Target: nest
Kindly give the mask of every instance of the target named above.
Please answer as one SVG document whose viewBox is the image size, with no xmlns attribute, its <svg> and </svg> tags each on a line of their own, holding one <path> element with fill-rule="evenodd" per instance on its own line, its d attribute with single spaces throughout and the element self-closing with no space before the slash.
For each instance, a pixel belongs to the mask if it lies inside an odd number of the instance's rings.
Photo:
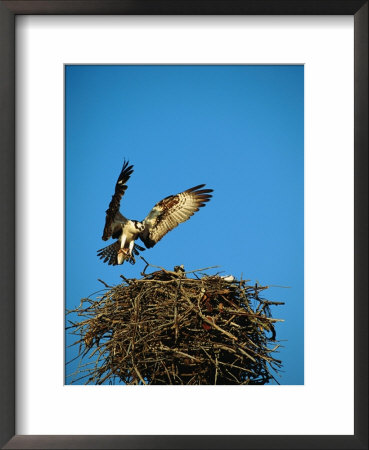
<svg viewBox="0 0 369 450">
<path fill-rule="evenodd" d="M 88 384 L 117 384 L 187 385 L 242 384 L 261 385 L 270 382 L 283 363 L 273 356 L 280 345 L 276 340 L 275 323 L 282 320 L 271 317 L 271 306 L 285 303 L 265 300 L 260 294 L 268 288 L 259 284 L 249 285 L 248 281 L 204 273 L 205 268 L 187 273 L 179 266 L 173 271 L 162 269 L 146 274 L 147 265 L 140 279 L 124 279 L 122 284 L 112 287 L 105 284 L 106 288 L 99 297 L 82 299 L 80 306 L 67 313 L 79 316 L 79 321 L 70 322 L 69 330 L 77 337 L 75 344 L 79 346 L 79 358 L 82 362 L 72 377 L 71 383 Z"/>
</svg>

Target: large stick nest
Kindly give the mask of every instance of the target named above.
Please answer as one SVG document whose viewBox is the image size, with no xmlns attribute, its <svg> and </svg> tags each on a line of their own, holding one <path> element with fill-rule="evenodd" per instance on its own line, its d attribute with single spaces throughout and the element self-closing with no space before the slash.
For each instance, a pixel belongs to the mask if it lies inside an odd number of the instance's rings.
<svg viewBox="0 0 369 450">
<path fill-rule="evenodd" d="M 192 385 L 215 384 L 264 384 L 270 381 L 281 366 L 281 361 L 272 356 L 278 347 L 274 325 L 279 319 L 272 318 L 270 306 L 284 304 L 263 299 L 260 294 L 268 287 L 248 284 L 246 280 L 236 280 L 231 277 L 203 274 L 204 269 L 185 273 L 180 267 L 172 271 L 161 269 L 148 274 L 142 273 L 141 279 L 125 279 L 122 284 L 112 287 L 106 285 L 106 289 L 97 299 L 85 298 L 77 309 L 68 312 L 82 318 L 77 322 L 70 322 L 69 330 L 78 337 L 74 345 L 79 345 L 79 356 L 83 362 L 72 376 L 72 383 L 98 384 L 122 382 L 126 384 L 149 384 L 162 385 L 177 384 Z"/>
</svg>

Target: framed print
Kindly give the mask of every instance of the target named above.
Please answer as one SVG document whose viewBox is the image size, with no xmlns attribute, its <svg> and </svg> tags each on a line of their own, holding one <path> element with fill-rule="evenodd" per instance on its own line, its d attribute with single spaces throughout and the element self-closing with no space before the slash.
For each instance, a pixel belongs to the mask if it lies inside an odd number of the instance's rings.
<svg viewBox="0 0 369 450">
<path fill-rule="evenodd" d="M 1 34 L 2 244 L 2 368 L 1 445 L 12 448 L 367 448 L 367 115 L 368 6 L 366 2 L 251 2 L 154 4 L 92 1 L 1 1 Z M 228 239 L 219 239 L 223 229 Z"/>
<path fill-rule="evenodd" d="M 303 253 L 303 95 L 304 66 L 300 65 L 166 65 L 65 65 L 66 173 L 66 310 L 66 384 L 117 384 L 188 385 L 261 384 L 304 385 Z M 168 188 L 181 193 L 159 203 L 144 220 L 127 222 L 135 238 L 132 242 L 130 232 L 115 241 L 109 239 L 110 231 L 101 239 L 101 230 L 91 226 L 91 236 L 79 240 L 78 222 L 84 227 L 84 217 L 96 215 L 92 222 L 98 224 L 100 212 L 110 195 L 101 187 L 91 187 L 90 179 L 104 178 L 103 172 L 115 172 L 114 161 L 118 162 L 118 174 L 125 184 L 124 196 L 114 194 L 113 209 L 118 201 L 122 215 L 129 206 L 131 192 L 136 216 L 140 217 L 140 207 L 149 211 L 160 199 L 169 196 Z M 79 357 L 80 350 L 93 353 L 97 347 L 83 348 L 73 343 L 81 340 L 80 331 L 94 342 L 106 340 L 103 366 L 99 363 L 88 371 L 83 362 L 92 362 L 93 356 Z M 210 292 L 204 296 L 205 310 L 181 297 L 176 273 L 171 284 L 167 279 L 169 272 L 183 264 L 182 291 L 189 289 L 188 296 L 193 299 L 204 289 Z M 103 294 L 114 297 L 110 330 L 86 323 L 95 304 L 97 322 L 102 312 L 107 321 L 107 302 L 97 300 Z M 140 312 L 123 302 L 124 318 L 118 319 L 115 312 L 121 288 L 131 300 L 139 292 Z M 218 228 L 210 225 L 220 220 L 241 228 L 220 241 Z M 141 278 L 146 262 L 166 268 L 156 284 L 149 274 Z M 79 254 L 89 254 L 93 247 L 99 258 L 92 254 L 85 263 L 86 284 L 82 283 L 79 267 Z M 80 305 L 84 290 L 98 293 L 94 304 L 89 299 L 86 319 Z M 127 352 L 134 334 L 134 352 L 129 358 L 119 356 L 123 334 L 127 339 L 123 352 Z M 221 302 L 241 303 L 245 297 L 249 299 L 248 309 L 230 310 Z M 294 288 L 283 288 L 262 281 L 257 273 L 276 279 L 284 286 L 288 281 Z M 259 280 L 263 288 L 255 295 L 255 283 L 239 280 L 240 266 L 247 279 Z M 194 202 L 194 208 L 173 223 L 174 215 L 188 210 L 187 202 Z M 157 226 L 151 219 L 157 209 L 165 209 Z M 212 324 L 199 322 L 205 314 L 208 321 L 216 320 L 216 333 L 210 332 Z M 96 209 L 83 199 L 94 191 Z M 157 310 L 164 314 L 160 319 L 152 311 L 157 292 Z M 137 313 L 141 316 L 139 328 L 144 334 L 138 338 L 136 327 Z M 251 167 L 263 166 L 262 181 L 258 170 L 253 177 Z M 109 365 L 120 357 L 119 369 L 110 370 Z M 173 308 L 180 326 L 173 328 Z M 267 301 L 256 307 L 252 322 L 249 315 L 259 301 Z M 157 161 L 161 163 L 156 168 L 162 175 L 157 178 L 153 170 Z M 123 245 L 123 252 L 115 254 L 115 245 Z M 285 341 L 294 340 L 293 349 L 283 345 Z M 160 224 L 166 228 L 156 238 L 157 228 Z M 244 253 L 255 255 L 252 264 Z M 196 267 L 202 268 L 217 265 L 212 269 L 196 271 Z M 259 311 L 265 312 L 258 327 Z M 143 298 L 143 288 L 146 284 L 149 290 Z M 111 291 L 106 287 L 116 285 L 120 288 Z M 142 122 L 148 133 L 141 134 Z M 254 210 L 255 218 L 250 220 L 250 210 Z M 122 162 L 122 151 L 129 160 Z M 132 377 L 133 363 L 137 376 Z M 168 287 L 163 299 L 163 286 Z M 91 138 L 91 128 L 97 131 Z M 119 336 L 117 341 L 107 336 Z M 172 360 L 167 349 L 172 348 Z M 283 360 L 283 375 L 279 370 Z M 110 221 L 108 209 L 105 220 Z M 102 195 L 100 207 L 97 198 Z"/>
</svg>

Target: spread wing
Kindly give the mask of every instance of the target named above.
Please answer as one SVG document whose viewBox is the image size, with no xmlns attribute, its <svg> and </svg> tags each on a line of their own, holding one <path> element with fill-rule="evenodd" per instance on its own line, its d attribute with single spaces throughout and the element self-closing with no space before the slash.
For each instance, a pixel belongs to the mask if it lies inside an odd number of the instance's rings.
<svg viewBox="0 0 369 450">
<path fill-rule="evenodd" d="M 106 211 L 106 219 L 102 239 L 107 240 L 111 237 L 113 232 L 112 225 L 116 216 L 119 211 L 120 203 L 121 199 L 125 192 L 127 188 L 126 184 L 130 177 L 133 172 L 133 165 L 129 165 L 129 161 L 124 161 L 123 167 L 116 183 L 115 190 L 108 208 Z"/>
<path fill-rule="evenodd" d="M 162 237 L 181 223 L 187 220 L 210 200 L 212 189 L 201 189 L 206 185 L 202 184 L 189 189 L 181 193 L 166 197 L 155 205 L 144 221 L 145 229 L 139 236 L 147 248 L 153 247 Z"/>
</svg>

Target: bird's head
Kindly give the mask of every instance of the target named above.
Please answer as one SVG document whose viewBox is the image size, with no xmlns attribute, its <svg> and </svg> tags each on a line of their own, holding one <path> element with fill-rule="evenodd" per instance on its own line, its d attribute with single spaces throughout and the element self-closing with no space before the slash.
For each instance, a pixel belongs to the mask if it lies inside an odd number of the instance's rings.
<svg viewBox="0 0 369 450">
<path fill-rule="evenodd" d="M 133 221 L 136 229 L 140 232 L 144 231 L 145 227 L 143 223 L 138 221 Z"/>
</svg>

